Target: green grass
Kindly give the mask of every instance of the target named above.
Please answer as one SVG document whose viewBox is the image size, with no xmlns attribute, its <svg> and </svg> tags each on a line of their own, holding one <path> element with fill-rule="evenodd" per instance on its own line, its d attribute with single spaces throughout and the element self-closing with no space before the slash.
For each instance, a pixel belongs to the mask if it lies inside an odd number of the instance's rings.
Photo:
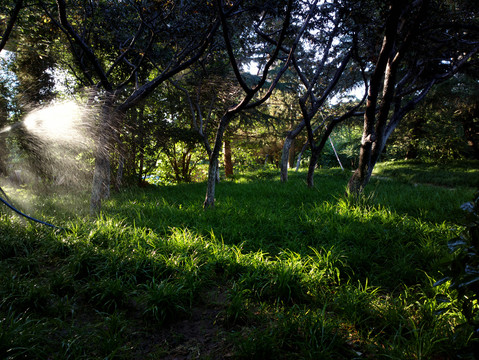
<svg viewBox="0 0 479 360">
<path fill-rule="evenodd" d="M 377 164 L 374 171 L 375 174 L 382 177 L 389 177 L 402 182 L 415 185 L 424 184 L 453 188 L 470 187 L 479 187 L 479 161 L 475 160 L 466 160 L 459 162 L 450 163 L 432 162 L 426 163 L 418 161 L 403 160 L 399 161 L 384 162 Z"/>
<path fill-rule="evenodd" d="M 398 359 L 454 358 L 467 344 L 470 328 L 455 326 L 465 322 L 446 283 L 434 288 L 434 281 L 442 277 L 442 262 L 449 257 L 446 244 L 461 229 L 459 205 L 472 198 L 475 182 L 463 180 L 460 186 L 445 185 L 443 171 L 414 163 L 413 171 L 429 173 L 428 182 L 416 185 L 414 172 L 400 163 L 383 168 L 381 175 L 373 178 L 366 193 L 360 198 L 345 197 L 344 193 L 349 174 L 336 169 L 317 171 L 315 189 L 306 188 L 303 173 L 291 173 L 289 182 L 282 185 L 276 172 L 251 173 L 217 185 L 216 208 L 206 211 L 201 208 L 206 184 L 187 184 L 124 190 L 105 202 L 102 215 L 91 221 L 86 215 L 87 197 L 32 197 L 32 210 L 41 205 L 37 215 L 64 227 L 66 231 L 56 231 L 21 221 L 4 210 L 0 223 L 0 359 L 156 359 L 166 357 L 261 359 L 379 358 Z"/>
</svg>

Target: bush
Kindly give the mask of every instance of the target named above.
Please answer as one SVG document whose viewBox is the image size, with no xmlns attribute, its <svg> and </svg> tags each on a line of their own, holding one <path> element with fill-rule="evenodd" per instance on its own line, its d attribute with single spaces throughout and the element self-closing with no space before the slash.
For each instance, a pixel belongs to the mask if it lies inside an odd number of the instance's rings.
<svg viewBox="0 0 479 360">
<path fill-rule="evenodd" d="M 450 280 L 450 288 L 457 291 L 457 297 L 459 302 L 462 306 L 462 313 L 467 321 L 467 324 L 472 327 L 473 334 L 471 340 L 471 351 L 476 354 L 479 353 L 479 308 L 478 304 L 479 298 L 479 190 L 475 195 L 474 201 L 463 204 L 461 208 L 467 212 L 467 217 L 466 228 L 458 237 L 448 242 L 448 247 L 453 254 L 453 258 L 448 264 L 448 268 L 446 272 L 446 277 L 438 281 L 435 286 Z"/>
</svg>

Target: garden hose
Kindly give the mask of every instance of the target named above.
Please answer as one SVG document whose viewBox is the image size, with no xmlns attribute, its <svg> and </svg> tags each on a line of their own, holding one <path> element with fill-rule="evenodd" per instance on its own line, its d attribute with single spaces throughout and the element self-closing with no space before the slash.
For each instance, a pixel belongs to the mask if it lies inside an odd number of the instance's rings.
<svg viewBox="0 0 479 360">
<path fill-rule="evenodd" d="M 8 198 L 8 197 L 2 188 L 0 186 L 0 191 L 2 194 L 7 200 L 5 200 L 1 195 L 0 197 L 0 201 L 12 210 L 21 216 L 22 216 L 27 219 L 41 224 L 47 226 L 57 229 L 62 230 L 64 229 L 56 226 L 47 222 L 45 222 L 30 216 L 22 212 L 13 206 Z"/>
</svg>

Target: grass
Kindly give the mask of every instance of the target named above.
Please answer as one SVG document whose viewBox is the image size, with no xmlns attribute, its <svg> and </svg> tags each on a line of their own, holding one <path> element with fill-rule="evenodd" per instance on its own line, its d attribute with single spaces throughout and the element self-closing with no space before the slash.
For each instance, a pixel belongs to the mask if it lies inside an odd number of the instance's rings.
<svg viewBox="0 0 479 360">
<path fill-rule="evenodd" d="M 73 197 L 33 198 L 32 210 L 40 203 L 40 216 L 65 227 L 66 231 L 56 231 L 21 221 L 8 211 L 0 217 L 0 357 L 7 359 L 128 359 L 189 358 L 213 359 L 368 358 L 408 359 L 453 358 L 468 345 L 469 328 L 456 326 L 465 322 L 447 284 L 433 287 L 435 280 L 442 277 L 442 262 L 449 257 L 446 244 L 461 229 L 459 205 L 471 199 L 476 186 L 471 179 L 455 186 L 445 185 L 443 170 L 413 163 L 413 171 L 402 163 L 384 168 L 372 179 L 366 194 L 357 200 L 343 195 L 349 175 L 336 169 L 318 171 L 315 189 L 307 189 L 303 174 L 291 173 L 289 183 L 281 184 L 277 173 L 264 171 L 245 175 L 218 184 L 216 208 L 206 211 L 201 208 L 206 184 L 187 184 L 126 190 L 116 194 L 104 204 L 103 214 L 93 220 L 86 220 L 86 208 L 77 209 L 78 199 Z M 428 172 L 427 182 L 418 184 L 416 172 Z"/>
<path fill-rule="evenodd" d="M 479 161 L 475 160 L 466 160 L 462 161 L 445 163 L 437 162 L 426 163 L 419 161 L 404 160 L 400 161 L 396 161 L 379 163 L 375 168 L 375 175 L 386 177 L 391 177 L 398 181 L 416 185 L 423 184 L 453 188 L 468 187 L 472 186 L 479 187 Z"/>
</svg>

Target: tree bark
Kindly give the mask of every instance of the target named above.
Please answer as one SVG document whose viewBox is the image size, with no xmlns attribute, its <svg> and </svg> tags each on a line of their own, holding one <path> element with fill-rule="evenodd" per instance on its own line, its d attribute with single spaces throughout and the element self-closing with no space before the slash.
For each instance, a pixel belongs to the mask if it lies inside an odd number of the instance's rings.
<svg viewBox="0 0 479 360">
<path fill-rule="evenodd" d="M 282 153 L 280 166 L 281 176 L 281 182 L 287 182 L 288 178 L 288 166 L 289 162 L 290 150 L 295 139 L 298 135 L 304 128 L 306 125 L 304 118 L 293 130 L 288 133 L 284 141 Z"/>
<path fill-rule="evenodd" d="M 102 108 L 97 140 L 95 159 L 95 165 L 92 184 L 92 192 L 90 204 L 90 213 L 93 215 L 99 212 L 101 208 L 101 203 L 102 199 L 110 198 L 110 180 L 111 176 L 110 172 L 109 143 L 109 139 L 108 135 L 111 131 L 112 115 L 111 99 L 107 99 Z"/>
<path fill-rule="evenodd" d="M 310 188 L 314 187 L 314 171 L 316 167 L 319 157 L 320 152 L 318 151 L 312 151 L 308 170 L 307 179 L 307 184 Z"/>
<path fill-rule="evenodd" d="M 296 152 L 295 139 L 293 139 L 290 147 L 289 154 L 289 168 L 293 168 L 295 165 L 295 156 Z"/>
<path fill-rule="evenodd" d="M 223 147 L 223 160 L 226 178 L 233 176 L 233 170 L 232 155 L 231 144 L 230 140 L 224 140 Z"/>
<path fill-rule="evenodd" d="M 393 58 L 392 53 L 396 40 L 401 8 L 400 2 L 393 2 L 390 9 L 390 13 L 387 20 L 385 33 L 381 49 L 372 75 L 371 76 L 369 90 L 364 118 L 364 123 L 358 167 L 348 182 L 348 192 L 355 194 L 360 194 L 369 181 L 372 171 L 374 165 L 372 161 L 373 149 L 373 145 L 377 140 L 377 135 L 376 130 L 380 127 L 384 128 L 384 124 L 376 124 L 376 108 L 378 101 L 379 93 L 383 84 L 385 92 L 394 88 L 393 78 L 387 79 L 387 72 L 392 76 L 390 64 Z M 385 94 L 381 106 L 381 114 L 377 117 L 381 118 L 379 122 L 387 119 L 390 103 L 385 103 L 385 101 L 393 101 L 389 94 Z M 379 142 L 383 142 L 382 138 Z"/>
<path fill-rule="evenodd" d="M 218 161 L 219 157 L 220 149 L 223 143 L 223 137 L 227 126 L 235 114 L 231 112 L 226 112 L 221 119 L 217 129 L 215 143 L 214 147 L 210 155 L 208 175 L 207 184 L 207 190 L 205 200 L 203 205 L 205 209 L 207 208 L 214 207 L 215 197 L 215 186 L 217 181 L 219 177 L 219 163 Z"/>
<path fill-rule="evenodd" d="M 334 119 L 325 127 L 324 133 L 318 145 L 314 145 L 311 151 L 311 157 L 309 166 L 308 170 L 307 181 L 308 187 L 314 187 L 314 171 L 316 167 L 318 161 L 326 143 L 335 127 L 341 122 L 353 115 L 353 111 L 352 110 L 340 117 L 341 118 Z"/>
<path fill-rule="evenodd" d="M 4 31 L 2 37 L 1 35 L 0 48 L 0 52 L 4 49 L 6 45 L 11 33 L 18 18 L 19 14 L 20 11 L 23 5 L 23 0 L 17 0 L 10 16 L 10 18 Z"/>
<path fill-rule="evenodd" d="M 294 139 L 293 139 L 288 135 L 285 139 L 284 141 L 281 158 L 280 167 L 280 172 L 281 170 L 280 176 L 281 182 L 287 182 L 288 178 L 289 159 L 290 155 L 290 150 L 292 146 Z"/>
</svg>

